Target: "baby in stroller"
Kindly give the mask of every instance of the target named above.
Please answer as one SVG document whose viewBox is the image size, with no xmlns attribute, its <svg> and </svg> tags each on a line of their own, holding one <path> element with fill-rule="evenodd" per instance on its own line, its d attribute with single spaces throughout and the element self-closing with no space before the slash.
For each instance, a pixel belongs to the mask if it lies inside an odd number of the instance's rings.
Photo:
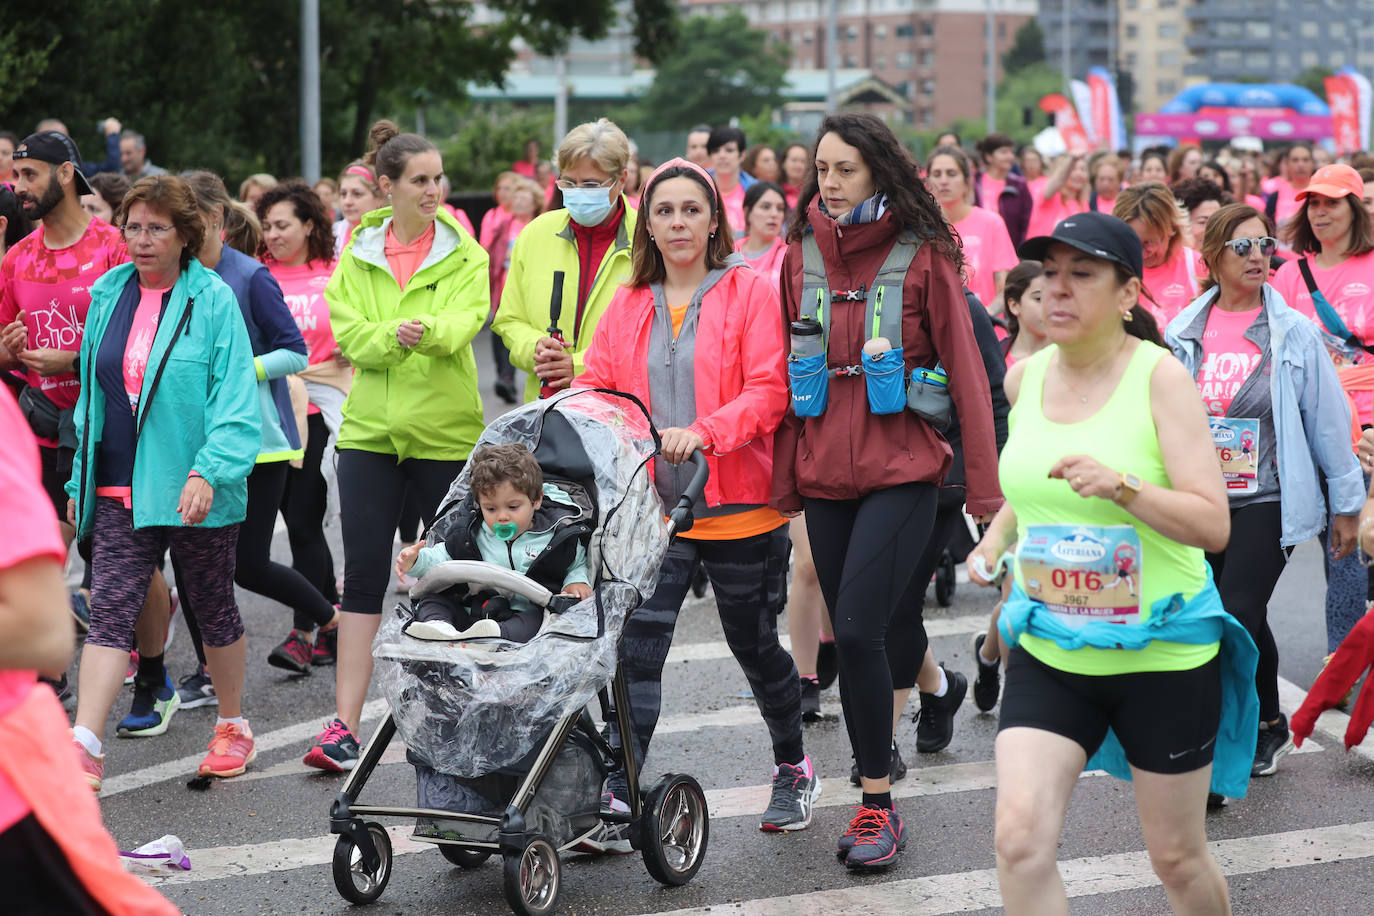
<svg viewBox="0 0 1374 916">
<path fill-rule="evenodd" d="M 480 447 L 472 456 L 470 470 L 471 490 L 446 538 L 430 546 L 413 545 L 402 550 L 394 565 L 398 576 L 407 573 L 419 579 L 437 564 L 451 560 L 479 559 L 525 575 L 554 592 L 581 599 L 592 595 L 585 548 L 592 531 L 573 497 L 554 483 L 545 483 L 542 470 L 534 455 L 521 442 Z M 438 642 L 496 636 L 514 642 L 527 642 L 541 629 L 544 611 L 522 596 L 508 597 L 486 589 L 472 594 L 466 586 L 460 585 L 420 598 L 403 632 L 413 638 Z"/>
</svg>

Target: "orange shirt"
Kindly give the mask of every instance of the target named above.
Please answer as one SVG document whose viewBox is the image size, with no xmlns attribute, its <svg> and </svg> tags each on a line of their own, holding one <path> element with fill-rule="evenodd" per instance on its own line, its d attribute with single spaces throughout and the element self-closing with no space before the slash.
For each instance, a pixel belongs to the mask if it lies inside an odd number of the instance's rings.
<svg viewBox="0 0 1374 916">
<path fill-rule="evenodd" d="M 385 255 L 392 272 L 402 290 L 424 262 L 430 251 L 435 237 L 435 229 L 432 221 L 425 232 L 410 244 L 401 244 L 394 235 L 394 225 L 388 225 L 385 238 Z"/>
<path fill-rule="evenodd" d="M 787 523 L 787 519 L 775 510 L 765 506 L 721 516 L 696 520 L 691 530 L 678 536 L 689 539 L 706 540 L 737 540 L 769 532 Z M 674 337 L 679 333 L 690 303 L 679 306 L 668 305 Z"/>
</svg>

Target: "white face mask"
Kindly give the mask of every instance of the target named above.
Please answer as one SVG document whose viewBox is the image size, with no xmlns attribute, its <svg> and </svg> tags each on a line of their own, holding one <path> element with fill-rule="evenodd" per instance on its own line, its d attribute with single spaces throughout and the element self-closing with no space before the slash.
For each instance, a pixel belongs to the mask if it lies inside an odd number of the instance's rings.
<svg viewBox="0 0 1374 916">
<path fill-rule="evenodd" d="M 606 188 L 567 188 L 561 190 L 565 207 L 574 221 L 583 226 L 589 228 L 600 224 L 609 214 L 612 208 L 610 191 Z"/>
</svg>

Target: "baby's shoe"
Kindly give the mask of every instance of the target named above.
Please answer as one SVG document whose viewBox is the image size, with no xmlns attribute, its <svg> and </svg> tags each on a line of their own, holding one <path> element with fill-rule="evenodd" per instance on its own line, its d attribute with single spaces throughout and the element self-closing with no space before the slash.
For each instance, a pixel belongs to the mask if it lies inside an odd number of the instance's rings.
<svg viewBox="0 0 1374 916">
<path fill-rule="evenodd" d="M 432 603 L 415 608 L 412 620 L 403 627 L 403 632 L 413 638 L 429 641 L 451 641 L 461 636 L 451 622 L 445 609 Z"/>
</svg>

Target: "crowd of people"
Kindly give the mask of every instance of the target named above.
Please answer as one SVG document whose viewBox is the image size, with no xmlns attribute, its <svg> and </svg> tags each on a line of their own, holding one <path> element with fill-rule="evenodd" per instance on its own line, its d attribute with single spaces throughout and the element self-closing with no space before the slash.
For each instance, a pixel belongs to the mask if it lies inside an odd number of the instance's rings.
<svg viewBox="0 0 1374 916">
<path fill-rule="evenodd" d="M 995 133 L 968 147 L 949 134 L 919 163 L 882 121 L 863 113 L 827 116 L 810 145 L 750 146 L 739 127 L 702 125 L 688 132 L 685 155 L 655 166 L 606 118 L 573 127 L 545 163 L 536 142 L 495 183 L 490 209 L 472 215 L 452 206 L 439 149 L 380 120 L 364 156 L 319 183 L 251 174 L 231 197 L 221 176 L 200 169 L 174 175 L 151 163 L 143 136 L 107 120 L 105 161 L 85 162 L 60 121 L 22 138 L 0 131 L 0 372 L 0 423 L 13 446 L 0 469 L 10 534 L 0 537 L 0 731 L 46 736 L 41 777 L 0 740 L 0 854 L 57 849 L 39 865 L 39 893 L 138 894 L 69 862 L 76 841 L 53 830 L 47 787 L 64 779 L 101 790 L 110 720 L 126 683 L 134 689 L 119 737 L 160 736 L 180 708 L 219 706 L 200 775 L 231 779 L 252 766 L 257 750 L 245 708 L 246 639 L 235 586 L 289 609 L 290 626 L 265 661 L 294 675 L 333 665 L 337 710 L 304 754 L 307 766 L 342 773 L 356 766 L 375 637 L 387 595 L 458 548 L 416 544 L 469 459 L 483 515 L 463 555 L 500 556 L 491 546 L 524 536 L 550 493 L 524 455 L 472 454 L 484 426 L 481 383 L 511 405 L 581 386 L 625 390 L 646 404 L 663 440 L 652 481 L 665 506 L 678 502 L 694 452 L 711 467 L 695 525 L 670 547 L 651 598 L 629 618 L 621 644 L 637 764 L 647 755 L 661 708 L 663 669 L 686 594 L 709 580 L 726 641 L 761 711 L 775 757 L 763 831 L 807 829 L 825 765 L 805 753 L 805 725 L 820 718 L 820 693 L 836 678 L 862 800 L 836 850 L 849 870 L 886 868 L 907 841 L 891 785 L 908 774 L 894 731 L 915 687 L 919 754 L 945 749 L 968 691 L 982 712 L 998 708 L 996 862 L 1008 912 L 1062 910 L 1056 846 L 1078 774 L 1095 765 L 1132 782 L 1153 864 L 1176 912 L 1227 912 L 1227 886 L 1206 845 L 1205 809 L 1245 795 L 1249 778 L 1271 775 L 1294 745 L 1278 693 L 1278 647 L 1267 606 L 1293 547 L 1320 537 L 1327 563 L 1326 640 L 1333 653 L 1365 613 L 1372 582 L 1362 565 L 1374 432 L 1374 156 L 1340 162 L 1302 142 L 1271 155 L 1183 145 L 1136 155 L 1074 151 L 1052 158 Z M 967 558 L 971 580 L 1003 590 L 969 676 L 935 663 L 922 618 L 926 588 L 968 518 L 983 532 Z M 525 641 L 539 628 L 531 616 L 488 618 L 440 604 L 418 613 L 409 632 L 431 640 L 462 631 Z M 71 732 L 47 686 L 64 693 L 74 633 L 57 600 L 84 634 Z M 163 658 L 179 617 L 200 664 L 175 680 Z M 605 822 L 584 851 L 630 852 L 629 825 Z M 554 582 L 585 598 L 598 579 L 582 554 Z M 59 572 L 71 549 L 84 558 L 85 580 L 64 600 Z M 472 344 L 490 326 L 495 377 L 480 379 Z M 88 792 L 79 843 L 107 853 Z M 626 810 L 624 769 L 604 786 L 603 809 Z M 288 532 L 290 566 L 270 555 L 278 517 Z M 337 513 L 341 567 L 326 535 Z M 791 653 L 777 631 L 786 604 Z"/>
</svg>

